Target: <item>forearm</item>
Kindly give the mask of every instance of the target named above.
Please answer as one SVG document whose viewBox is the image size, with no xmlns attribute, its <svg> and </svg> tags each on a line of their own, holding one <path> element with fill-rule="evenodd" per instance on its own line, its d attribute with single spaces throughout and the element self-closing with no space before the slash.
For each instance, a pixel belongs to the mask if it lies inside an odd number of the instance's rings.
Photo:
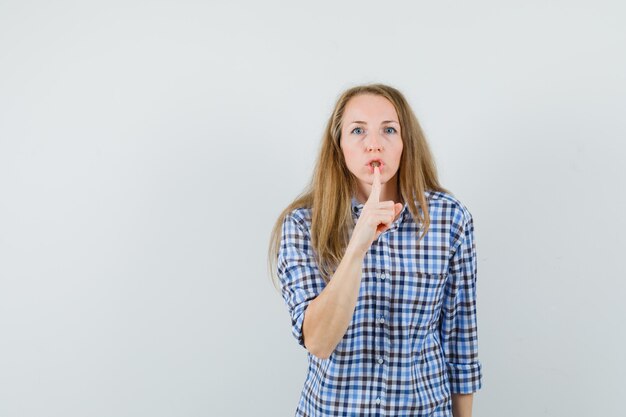
<svg viewBox="0 0 626 417">
<path fill-rule="evenodd" d="M 303 326 L 304 343 L 309 351 L 316 356 L 324 359 L 328 358 L 344 335 L 352 319 L 358 298 L 361 279 L 362 265 L 365 254 L 349 246 L 331 280 L 315 299 L 310 302 L 305 311 Z"/>
<path fill-rule="evenodd" d="M 472 417 L 472 412 L 473 394 L 452 394 L 452 411 L 454 417 Z"/>
</svg>

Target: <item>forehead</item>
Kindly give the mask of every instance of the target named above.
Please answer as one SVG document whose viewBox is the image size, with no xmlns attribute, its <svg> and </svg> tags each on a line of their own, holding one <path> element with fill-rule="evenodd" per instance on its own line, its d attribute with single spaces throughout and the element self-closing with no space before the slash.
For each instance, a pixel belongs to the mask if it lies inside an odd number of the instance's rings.
<svg viewBox="0 0 626 417">
<path fill-rule="evenodd" d="M 392 103 L 384 97 L 372 94 L 360 94 L 350 99 L 347 103 L 344 112 L 343 118 L 346 123 L 350 123 L 354 120 L 358 120 L 375 122 L 385 120 L 398 120 L 396 111 Z"/>
</svg>

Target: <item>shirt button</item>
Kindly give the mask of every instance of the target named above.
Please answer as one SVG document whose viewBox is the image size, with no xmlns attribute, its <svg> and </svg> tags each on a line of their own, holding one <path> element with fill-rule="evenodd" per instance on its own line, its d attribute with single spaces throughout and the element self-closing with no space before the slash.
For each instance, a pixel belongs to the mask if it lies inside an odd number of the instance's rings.
<svg viewBox="0 0 626 417">
<path fill-rule="evenodd" d="M 381 400 L 379 396 L 376 400 L 376 404 L 380 404 L 381 402 Z"/>
<path fill-rule="evenodd" d="M 381 356 L 378 360 L 379 365 L 380 364 L 383 364 L 384 362 L 384 360 Z"/>
<path fill-rule="evenodd" d="M 385 273 L 380 273 L 379 276 L 381 280 L 384 280 L 386 277 Z"/>
<path fill-rule="evenodd" d="M 379 322 L 379 323 L 383 324 L 385 321 L 384 317 L 380 317 Z"/>
</svg>

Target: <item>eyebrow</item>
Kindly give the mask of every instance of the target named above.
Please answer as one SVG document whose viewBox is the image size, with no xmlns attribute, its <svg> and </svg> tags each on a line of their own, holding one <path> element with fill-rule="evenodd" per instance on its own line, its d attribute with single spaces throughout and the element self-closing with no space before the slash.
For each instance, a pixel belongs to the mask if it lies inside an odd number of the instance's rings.
<svg viewBox="0 0 626 417">
<path fill-rule="evenodd" d="M 400 124 L 397 121 L 393 120 L 386 120 L 381 123 L 395 123 Z M 364 121 L 354 120 L 356 121 L 352 121 L 351 124 L 355 123 L 368 124 Z"/>
</svg>

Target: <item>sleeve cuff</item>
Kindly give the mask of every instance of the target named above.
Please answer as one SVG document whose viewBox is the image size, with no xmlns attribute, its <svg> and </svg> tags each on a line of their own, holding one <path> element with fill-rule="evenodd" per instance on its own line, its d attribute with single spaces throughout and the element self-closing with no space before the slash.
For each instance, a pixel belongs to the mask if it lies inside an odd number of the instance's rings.
<svg viewBox="0 0 626 417">
<path fill-rule="evenodd" d="M 478 391 L 482 386 L 482 365 L 479 361 L 468 364 L 448 364 L 448 371 L 451 393 L 462 394 L 469 394 Z"/>
<path fill-rule="evenodd" d="M 307 305 L 308 307 L 309 301 L 302 303 L 295 308 L 292 317 L 292 333 L 300 345 L 306 349 L 304 341 L 303 330 L 302 332 L 303 327 L 304 315 Z"/>
</svg>

